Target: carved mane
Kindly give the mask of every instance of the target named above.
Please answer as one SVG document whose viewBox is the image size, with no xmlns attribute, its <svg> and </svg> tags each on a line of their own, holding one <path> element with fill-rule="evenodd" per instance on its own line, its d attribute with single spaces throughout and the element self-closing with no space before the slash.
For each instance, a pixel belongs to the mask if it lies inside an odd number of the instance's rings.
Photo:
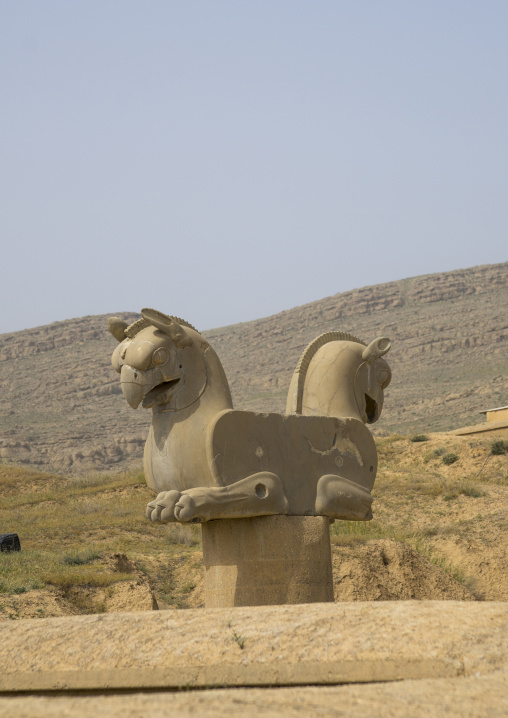
<svg viewBox="0 0 508 718">
<path fill-rule="evenodd" d="M 142 330 L 152 325 L 149 322 L 143 317 L 142 317 L 130 325 L 125 329 L 125 336 L 132 339 Z M 178 324 L 184 327 L 186 327 L 198 332 L 198 330 L 191 324 L 185 320 L 175 316 L 170 315 L 170 318 Z"/>
<path fill-rule="evenodd" d="M 304 386 L 308 368 L 312 359 L 320 348 L 327 343 L 335 341 L 349 341 L 357 343 L 364 346 L 367 346 L 365 342 L 350 333 L 344 332 L 331 331 L 322 334 L 312 341 L 306 348 L 300 357 L 294 373 L 297 377 L 296 404 L 294 412 L 298 414 L 302 414 L 302 407 Z"/>
</svg>

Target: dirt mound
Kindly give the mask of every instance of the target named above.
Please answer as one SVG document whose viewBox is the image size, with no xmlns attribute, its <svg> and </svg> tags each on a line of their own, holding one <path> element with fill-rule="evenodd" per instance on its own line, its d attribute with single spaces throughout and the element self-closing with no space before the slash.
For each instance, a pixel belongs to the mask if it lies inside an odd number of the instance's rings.
<svg viewBox="0 0 508 718">
<path fill-rule="evenodd" d="M 106 587 L 73 586 L 65 592 L 64 599 L 82 611 L 79 612 L 98 613 L 141 611 L 158 609 L 157 602 L 146 577 L 125 554 L 114 554 L 100 558 L 100 563 L 110 572 L 125 575 L 133 575 L 134 579 L 126 580 L 121 580 Z"/>
<path fill-rule="evenodd" d="M 474 590 L 477 597 L 483 600 L 508 601 L 508 551 L 508 535 L 496 529 L 494 524 L 492 530 L 492 534 L 499 533 L 499 541 L 492 540 L 487 545 L 479 535 L 473 535 L 466 537 L 452 536 L 436 537 L 433 543 L 435 548 L 466 575 L 471 576 Z M 503 521 L 506 525 L 506 515 Z"/>
<path fill-rule="evenodd" d="M 433 564 L 407 545 L 389 539 L 367 541 L 366 543 L 332 548 L 332 561 L 335 601 L 377 601 L 414 599 L 419 600 L 475 600 L 475 596 L 464 586 L 456 581 L 443 569 Z M 204 571 L 200 561 L 202 554 L 195 554 L 194 562 L 177 565 L 173 570 L 173 580 L 180 588 L 180 592 L 185 595 L 185 607 L 199 608 L 204 606 Z M 161 603 L 160 608 L 175 608 Z"/>
<path fill-rule="evenodd" d="M 508 601 L 508 573 L 507 569 L 508 541 L 508 454 L 496 455 L 492 453 L 492 436 L 459 436 L 437 433 L 428 435 L 426 442 L 412 442 L 408 438 L 396 437 L 378 441 L 380 472 L 374 488 L 376 498 L 374 524 L 397 535 L 402 533 L 408 543 L 441 560 L 455 573 L 459 573 L 478 599 L 494 601 Z M 447 466 L 443 459 L 454 454 L 458 459 Z"/>
<path fill-rule="evenodd" d="M 51 587 L 22 594 L 5 596 L 0 605 L 0 619 L 37 618 L 88 613 L 103 613 L 204 607 L 204 572 L 201 552 L 195 552 L 191 557 L 168 565 L 175 599 L 172 605 L 157 599 L 146 577 L 125 554 L 115 554 L 103 557 L 100 561 L 108 571 L 134 575 L 132 579 L 122 580 L 105 587 L 81 586 L 77 585 L 59 589 Z M 442 569 L 431 563 L 407 545 L 388 539 L 383 539 L 332 548 L 332 561 L 335 601 L 374 601 L 415 599 L 420 600 L 475 600 L 474 595 Z"/>
<path fill-rule="evenodd" d="M 0 597 L 0 620 L 34 618 L 57 617 L 67 615 L 80 613 L 76 610 L 72 610 L 71 606 L 66 604 L 62 599 L 60 591 L 50 588 L 33 590 L 20 595 L 13 594 Z"/>
<path fill-rule="evenodd" d="M 420 600 L 475 600 L 474 596 L 467 588 L 456 581 L 442 569 L 431 563 L 407 545 L 388 539 L 383 539 L 333 549 L 332 559 L 335 601 L 374 601 L 415 599 Z"/>
<path fill-rule="evenodd" d="M 99 562 L 110 572 L 125 575 L 133 575 L 132 579 L 119 581 L 103 587 L 73 585 L 65 588 L 48 587 L 43 589 L 33 590 L 26 593 L 4 596 L 0 602 L 0 619 L 40 618 L 89 613 L 104 613 L 157 610 L 157 602 L 146 577 L 125 554 L 115 554 L 102 557 Z"/>
</svg>

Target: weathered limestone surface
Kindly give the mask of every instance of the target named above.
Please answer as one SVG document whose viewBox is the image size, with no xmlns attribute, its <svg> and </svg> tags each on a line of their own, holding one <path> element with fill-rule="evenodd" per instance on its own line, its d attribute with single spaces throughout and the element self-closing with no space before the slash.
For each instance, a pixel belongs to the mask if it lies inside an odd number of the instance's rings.
<svg viewBox="0 0 508 718">
<path fill-rule="evenodd" d="M 119 343 L 112 355 L 112 365 L 120 375 L 122 392 L 130 407 L 152 409 L 152 423 L 145 447 L 144 466 L 148 485 L 159 492 L 155 500 L 148 503 L 146 515 L 153 522 L 189 522 L 228 521 L 228 527 L 204 530 L 206 579 L 205 604 L 210 607 L 333 601 L 331 560 L 326 520 L 312 523 L 308 517 L 364 521 L 372 519 L 372 490 L 377 470 L 377 453 L 373 438 L 365 425 L 376 422 L 382 411 L 384 391 L 391 379 L 391 369 L 383 358 L 390 348 L 389 338 L 379 337 L 367 345 L 352 334 L 334 331 L 322 334 L 307 346 L 297 365 L 289 388 L 286 415 L 234 411 L 227 378 L 217 355 L 203 336 L 188 322 L 145 307 L 141 319 L 130 325 L 116 317 L 109 318 L 109 329 Z M 235 520 L 284 515 L 289 521 L 239 523 Z M 311 526 L 320 526 L 318 539 Z M 269 526 L 277 529 L 271 536 Z"/>
<path fill-rule="evenodd" d="M 432 716 L 445 716 L 449 718 L 505 718 L 508 713 L 508 670 L 485 676 L 459 679 L 413 680 L 374 684 L 314 687 L 217 689 L 196 691 L 135 693 L 92 696 L 61 695 L 57 697 L 0 697 L 0 717 L 5 718 L 87 718 L 96 715 L 104 715 L 113 718 L 174 718 L 195 718 L 201 716 L 208 718 L 260 718 L 312 718 L 319 716 L 334 718 L 428 718 Z"/>
<path fill-rule="evenodd" d="M 417 661 L 448 660 L 462 664 L 460 671 L 467 675 L 483 674 L 508 666 L 508 603 L 446 601 L 412 602 L 396 602 L 262 606 L 243 608 L 209 609 L 90 615 L 5 622 L 0 626 L 0 685 L 4 688 L 22 674 L 46 675 L 49 682 L 57 672 L 75 673 L 76 680 L 90 671 L 100 672 L 136 669 L 134 673 L 164 669 L 168 676 L 173 669 L 216 667 L 225 670 L 229 668 L 300 666 L 339 662 L 395 661 L 409 663 Z M 243 638 L 243 648 L 235 637 Z"/>
<path fill-rule="evenodd" d="M 505 716 L 508 710 L 508 603 L 419 602 L 319 604 L 85 616 L 4 623 L 0 629 L 0 684 L 3 691 L 88 688 L 109 689 L 129 688 L 135 693 L 119 695 L 0 696 L 0 715 L 30 718 L 37 716 L 89 716 L 95 714 L 131 716 L 196 715 L 218 716 L 299 715 L 362 716 Z M 228 690 L 169 692 L 160 690 L 175 687 L 179 679 L 181 686 L 237 686 Z M 157 691 L 142 695 L 135 690 L 152 687 Z M 271 684 L 290 687 L 262 688 Z M 345 681 L 359 685 L 337 685 Z"/>
<path fill-rule="evenodd" d="M 188 322 L 145 307 L 141 319 L 130 325 L 118 317 L 109 317 L 109 329 L 119 343 L 112 355 L 112 365 L 120 375 L 122 392 L 130 407 L 152 409 L 152 421 L 143 456 L 147 484 L 159 494 L 146 507 L 147 518 L 155 522 L 206 522 L 224 519 L 228 526 L 204 529 L 206 577 L 205 606 L 216 607 L 333 601 L 331 557 L 326 518 L 356 521 L 371 520 L 372 490 L 377 470 L 377 454 L 374 439 L 365 425 L 376 422 L 382 411 L 384 392 L 391 379 L 391 369 L 383 358 L 391 346 L 388 338 L 380 336 L 367 345 L 354 335 L 336 331 L 323 333 L 307 346 L 297 365 L 290 384 L 285 415 L 234 411 L 227 378 L 217 355 L 205 338 Z M 286 526 L 283 520 L 257 523 L 244 520 L 270 516 L 288 517 Z M 319 517 L 323 520 L 313 523 L 308 517 Z"/>
<path fill-rule="evenodd" d="M 325 602 L 334 600 L 329 527 L 327 517 L 267 516 L 253 518 L 212 521 L 202 524 L 203 558 L 205 569 L 205 601 L 207 608 Z"/>
<path fill-rule="evenodd" d="M 148 504 L 147 517 L 154 521 L 206 522 L 210 520 L 275 515 L 313 516 L 362 521 L 372 518 L 370 493 L 376 476 L 377 456 L 374 441 L 365 425 L 376 422 L 382 411 L 384 391 L 391 379 L 390 367 L 383 358 L 390 348 L 390 340 L 380 336 L 368 345 L 353 335 L 340 332 L 323 333 L 307 346 L 299 361 L 290 384 L 286 415 L 234 411 L 228 383 L 219 358 L 207 341 L 190 323 L 149 308 L 141 309 L 142 318 L 131 325 L 116 317 L 109 318 L 109 329 L 119 343 L 112 356 L 112 365 L 120 375 L 122 392 L 130 407 L 152 409 L 152 423 L 145 447 L 144 466 L 148 485 L 159 492 L 156 500 Z"/>
</svg>

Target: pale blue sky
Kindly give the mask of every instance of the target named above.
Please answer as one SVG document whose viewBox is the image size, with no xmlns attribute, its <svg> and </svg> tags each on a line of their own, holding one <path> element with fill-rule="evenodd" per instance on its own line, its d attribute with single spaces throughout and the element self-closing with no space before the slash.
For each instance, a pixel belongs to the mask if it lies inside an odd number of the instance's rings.
<svg viewBox="0 0 508 718">
<path fill-rule="evenodd" d="M 396 0 L 178 0 L 0 0 L 0 141 L 1 333 L 77 316 L 153 307 L 183 317 L 202 329 L 246 321 L 353 288 L 406 277 L 508 260 L 508 3 L 504 0 Z"/>
</svg>

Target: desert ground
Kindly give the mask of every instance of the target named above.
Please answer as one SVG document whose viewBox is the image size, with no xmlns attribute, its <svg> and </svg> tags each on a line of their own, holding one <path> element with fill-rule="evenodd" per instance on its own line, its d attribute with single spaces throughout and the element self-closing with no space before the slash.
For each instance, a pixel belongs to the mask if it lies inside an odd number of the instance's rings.
<svg viewBox="0 0 508 718">
<path fill-rule="evenodd" d="M 96 713 L 133 718 L 144 716 L 245 716 L 361 716 L 365 718 L 417 718 L 436 715 L 500 718 L 508 713 L 508 574 L 506 570 L 508 506 L 508 441 L 436 433 L 378 438 L 380 464 L 375 489 L 374 520 L 366 523 L 335 522 L 331 527 L 335 604 L 203 610 L 203 573 L 199 526 L 155 525 L 144 518 L 144 504 L 152 498 L 141 471 L 71 477 L 6 466 L 0 469 L 2 526 L 21 535 L 22 552 L 1 555 L 0 616 L 4 693 L 0 693 L 0 716 L 26 718 L 84 717 Z M 44 687 L 46 680 L 67 690 L 34 690 L 37 680 Z M 91 682 L 94 690 L 72 689 L 72 681 Z M 21 683 L 29 693 L 8 686 Z"/>
<path fill-rule="evenodd" d="M 508 443 L 481 435 L 464 437 L 443 433 L 422 435 L 394 435 L 378 439 L 379 467 L 374 490 L 374 518 L 370 523 L 337 521 L 331 527 L 335 601 L 431 600 L 508 601 Z M 4 466 L 0 468 L 0 485 L 3 499 L 0 514 L 2 530 L 20 534 L 22 552 L 1 555 L 0 619 L 9 620 L 90 613 L 162 609 L 171 610 L 203 607 L 203 571 L 199 526 L 155 525 L 144 518 L 144 506 L 154 496 L 147 487 L 141 470 L 111 474 L 92 474 L 80 477 L 40 473 L 30 469 Z"/>
</svg>

